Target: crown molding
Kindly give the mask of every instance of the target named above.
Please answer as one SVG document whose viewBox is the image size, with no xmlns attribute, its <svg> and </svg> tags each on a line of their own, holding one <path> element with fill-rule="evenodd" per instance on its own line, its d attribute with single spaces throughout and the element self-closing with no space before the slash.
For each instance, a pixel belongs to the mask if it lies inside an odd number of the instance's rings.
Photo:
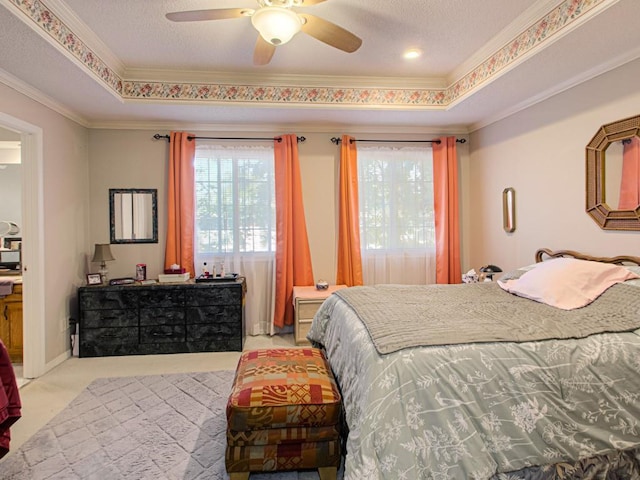
<svg viewBox="0 0 640 480">
<path fill-rule="evenodd" d="M 356 126 L 331 123 L 307 125 L 303 124 L 240 124 L 214 124 L 170 122 L 96 122 L 91 124 L 90 128 L 94 129 L 125 130 L 147 130 L 151 133 L 167 134 L 172 131 L 208 132 L 251 133 L 263 133 L 269 135 L 280 135 L 284 132 L 295 132 L 299 134 L 310 133 L 324 133 L 333 135 L 350 134 L 385 134 L 433 136 L 447 135 L 468 136 L 469 131 L 464 128 L 445 129 L 436 127 L 412 126 Z"/>
<path fill-rule="evenodd" d="M 47 96 L 39 90 L 35 88 L 0 68 L 0 82 L 35 101 L 52 110 L 84 127 L 89 127 L 88 120 L 69 109 L 65 106 Z"/>
<path fill-rule="evenodd" d="M 397 89 L 400 84 L 403 89 L 429 89 L 444 90 L 447 86 L 447 79 L 437 77 L 390 77 L 368 76 L 299 75 L 285 74 L 263 74 L 258 78 L 255 74 L 243 73 L 202 71 L 192 70 L 179 70 L 131 68 L 125 70 L 123 76 L 127 82 L 206 84 L 246 85 L 257 86 L 288 86 L 317 88 L 322 87 L 345 88 L 392 88 Z"/>
</svg>

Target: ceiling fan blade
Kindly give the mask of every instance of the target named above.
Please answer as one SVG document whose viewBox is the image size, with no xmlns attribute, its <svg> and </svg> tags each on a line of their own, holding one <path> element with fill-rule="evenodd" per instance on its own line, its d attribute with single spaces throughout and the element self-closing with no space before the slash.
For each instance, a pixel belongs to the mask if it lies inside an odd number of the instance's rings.
<svg viewBox="0 0 640 480">
<path fill-rule="evenodd" d="M 362 40 L 352 33 L 333 23 L 318 17 L 300 12 L 299 17 L 304 18 L 305 22 L 302 26 L 302 31 L 311 36 L 331 46 L 349 53 L 355 52 L 362 45 Z"/>
<path fill-rule="evenodd" d="M 277 47 L 263 39 L 263 37 L 259 34 L 256 43 L 254 52 L 253 61 L 254 65 L 264 65 L 268 64 L 271 60 Z"/>
<path fill-rule="evenodd" d="M 186 11 L 167 13 L 166 18 L 172 21 L 178 22 L 201 21 L 225 19 L 236 18 L 244 16 L 250 16 L 253 12 L 253 10 L 244 8 L 229 8 L 225 9 L 218 9 L 200 10 Z"/>
</svg>

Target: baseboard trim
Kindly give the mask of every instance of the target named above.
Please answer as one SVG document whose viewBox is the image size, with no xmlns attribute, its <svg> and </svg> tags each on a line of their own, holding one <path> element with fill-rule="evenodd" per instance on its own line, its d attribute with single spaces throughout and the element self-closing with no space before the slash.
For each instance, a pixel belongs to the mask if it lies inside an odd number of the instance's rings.
<svg viewBox="0 0 640 480">
<path fill-rule="evenodd" d="M 62 363 L 71 357 L 71 350 L 67 350 L 61 354 L 57 357 L 55 358 L 51 361 L 46 363 L 45 366 L 43 374 L 46 373 Z"/>
</svg>

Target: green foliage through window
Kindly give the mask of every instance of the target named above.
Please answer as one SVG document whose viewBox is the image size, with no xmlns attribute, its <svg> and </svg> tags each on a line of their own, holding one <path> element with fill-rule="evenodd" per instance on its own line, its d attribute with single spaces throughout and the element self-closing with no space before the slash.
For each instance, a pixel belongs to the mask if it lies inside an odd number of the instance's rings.
<svg viewBox="0 0 640 480">
<path fill-rule="evenodd" d="M 432 152 L 431 148 L 358 148 L 359 197 L 361 248 L 365 251 L 420 249 L 435 248 L 435 226 L 433 206 L 433 181 Z"/>
<path fill-rule="evenodd" d="M 196 227 L 196 250 L 199 255 L 235 253 L 275 252 L 275 208 L 273 148 L 255 147 L 225 147 L 204 145 L 197 147 L 195 163 Z"/>
</svg>

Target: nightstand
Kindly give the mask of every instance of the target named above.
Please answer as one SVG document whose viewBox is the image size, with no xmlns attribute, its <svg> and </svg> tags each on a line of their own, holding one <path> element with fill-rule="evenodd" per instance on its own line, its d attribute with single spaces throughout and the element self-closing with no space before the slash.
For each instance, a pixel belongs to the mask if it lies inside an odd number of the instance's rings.
<svg viewBox="0 0 640 480">
<path fill-rule="evenodd" d="M 310 329 L 313 318 L 315 314 L 323 302 L 327 298 L 334 292 L 342 288 L 346 288 L 346 285 L 331 285 L 325 290 L 319 290 L 314 286 L 293 286 L 294 322 L 294 337 L 296 345 L 303 344 L 309 344 L 306 336 Z"/>
</svg>

